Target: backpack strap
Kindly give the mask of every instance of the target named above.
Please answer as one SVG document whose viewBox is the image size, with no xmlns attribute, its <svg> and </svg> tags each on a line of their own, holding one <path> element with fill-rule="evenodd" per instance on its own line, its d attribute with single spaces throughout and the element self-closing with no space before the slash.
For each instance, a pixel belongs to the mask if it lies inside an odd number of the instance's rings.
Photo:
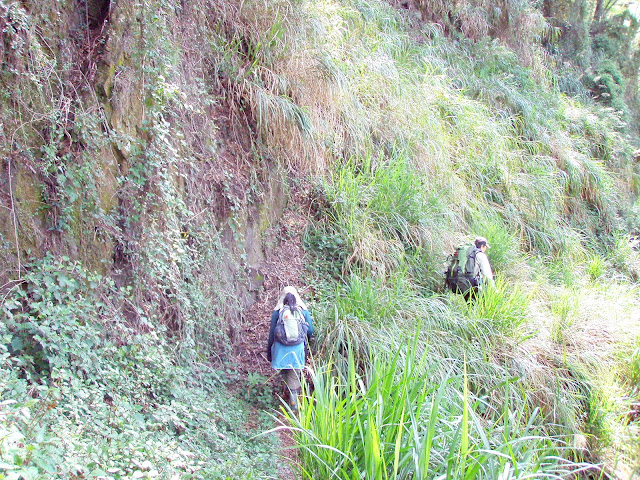
<svg viewBox="0 0 640 480">
<path fill-rule="evenodd" d="M 304 331 L 304 336 L 303 343 L 308 346 L 308 335 L 307 333 L 309 324 L 308 323 L 304 314 L 302 310 L 304 310 L 299 306 L 297 304 L 295 308 L 294 306 L 295 311 L 299 314 L 301 319 L 300 323 Z"/>
</svg>

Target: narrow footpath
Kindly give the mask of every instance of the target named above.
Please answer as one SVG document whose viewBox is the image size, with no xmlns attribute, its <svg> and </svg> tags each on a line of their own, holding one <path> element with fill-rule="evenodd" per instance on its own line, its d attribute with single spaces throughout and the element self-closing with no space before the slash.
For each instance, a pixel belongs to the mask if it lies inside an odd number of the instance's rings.
<svg viewBox="0 0 640 480">
<path fill-rule="evenodd" d="M 251 373 L 257 373 L 268 378 L 267 384 L 276 396 L 285 396 L 286 388 L 280 377 L 271 367 L 266 356 L 266 350 L 271 314 L 282 288 L 287 285 L 293 285 L 298 289 L 303 299 L 310 299 L 311 293 L 304 281 L 305 272 L 304 251 L 302 244 L 302 237 L 309 221 L 305 216 L 292 211 L 298 204 L 294 196 L 294 206 L 288 209 L 278 225 L 274 226 L 269 234 L 281 239 L 286 239 L 265 253 L 265 259 L 257 269 L 264 279 L 258 300 L 243 312 L 242 324 L 234 349 L 236 353 L 234 361 L 240 374 L 247 377 Z M 283 447 L 281 455 L 289 461 L 281 463 L 279 475 L 280 480 L 297 480 L 291 464 L 297 462 L 297 451 L 291 447 L 295 443 L 287 431 L 281 429 L 278 434 Z M 302 192 L 298 192 L 298 197 L 302 197 Z"/>
</svg>

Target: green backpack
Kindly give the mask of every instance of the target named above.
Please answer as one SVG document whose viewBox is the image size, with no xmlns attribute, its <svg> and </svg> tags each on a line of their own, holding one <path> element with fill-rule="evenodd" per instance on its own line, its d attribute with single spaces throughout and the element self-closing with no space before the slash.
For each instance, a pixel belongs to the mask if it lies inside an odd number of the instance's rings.
<svg viewBox="0 0 640 480">
<path fill-rule="evenodd" d="M 464 244 L 457 247 L 455 252 L 448 256 L 449 265 L 445 273 L 445 285 L 455 293 L 460 293 L 464 294 L 474 287 L 478 286 L 480 282 L 479 273 L 476 268 L 476 255 L 480 250 L 473 244 Z"/>
</svg>

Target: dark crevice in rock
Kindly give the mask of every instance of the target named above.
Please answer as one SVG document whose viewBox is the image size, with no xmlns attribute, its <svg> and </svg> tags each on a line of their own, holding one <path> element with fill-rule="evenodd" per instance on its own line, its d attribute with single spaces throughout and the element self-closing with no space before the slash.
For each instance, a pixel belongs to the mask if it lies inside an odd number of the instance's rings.
<svg viewBox="0 0 640 480">
<path fill-rule="evenodd" d="M 102 27 L 109 14 L 111 4 L 111 0 L 85 0 L 85 11 L 87 23 L 90 29 L 98 29 Z"/>
</svg>

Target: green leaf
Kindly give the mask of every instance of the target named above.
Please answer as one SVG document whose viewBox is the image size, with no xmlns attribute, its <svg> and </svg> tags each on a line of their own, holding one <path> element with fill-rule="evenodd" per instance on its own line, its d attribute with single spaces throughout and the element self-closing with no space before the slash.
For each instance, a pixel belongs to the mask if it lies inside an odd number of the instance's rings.
<svg viewBox="0 0 640 480">
<path fill-rule="evenodd" d="M 107 476 L 107 473 L 103 470 L 99 469 L 95 469 L 88 474 L 88 478 L 100 477 Z"/>
<path fill-rule="evenodd" d="M 22 338 L 18 336 L 14 336 L 11 341 L 11 347 L 14 353 L 15 353 L 21 350 L 24 346 L 24 344 Z"/>
</svg>

